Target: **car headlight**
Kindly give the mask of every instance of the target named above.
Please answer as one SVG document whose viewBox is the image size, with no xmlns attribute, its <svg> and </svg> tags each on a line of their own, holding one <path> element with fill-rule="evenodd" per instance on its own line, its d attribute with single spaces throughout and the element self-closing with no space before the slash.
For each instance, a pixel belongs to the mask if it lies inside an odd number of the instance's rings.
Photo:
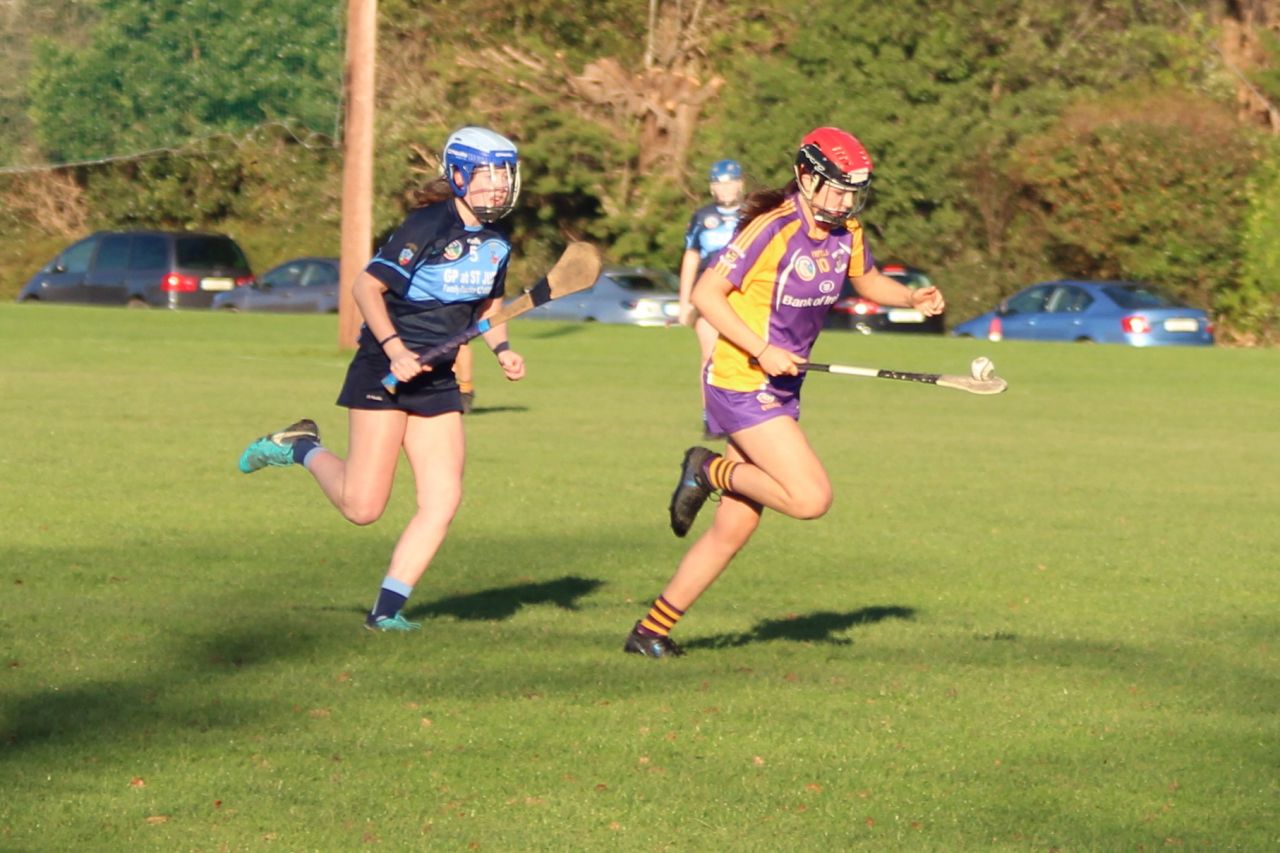
<svg viewBox="0 0 1280 853">
<path fill-rule="evenodd" d="M 625 301 L 621 304 L 629 310 L 634 311 L 637 315 L 658 317 L 662 316 L 662 309 L 661 305 L 657 300 L 646 298 Z"/>
</svg>

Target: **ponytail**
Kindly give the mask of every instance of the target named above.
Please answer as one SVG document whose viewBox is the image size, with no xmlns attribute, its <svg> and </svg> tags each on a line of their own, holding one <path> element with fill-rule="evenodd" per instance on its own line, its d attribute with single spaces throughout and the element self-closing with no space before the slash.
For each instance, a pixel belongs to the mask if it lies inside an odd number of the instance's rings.
<svg viewBox="0 0 1280 853">
<path fill-rule="evenodd" d="M 454 197 L 454 193 L 447 179 L 441 176 L 429 182 L 414 193 L 412 203 L 414 207 L 422 207 L 440 202 Z"/>
<path fill-rule="evenodd" d="M 748 194 L 743 203 L 737 227 L 735 231 L 735 236 L 743 230 L 752 220 L 780 206 L 788 196 L 798 191 L 798 184 L 794 178 L 781 188 L 760 190 Z"/>
</svg>

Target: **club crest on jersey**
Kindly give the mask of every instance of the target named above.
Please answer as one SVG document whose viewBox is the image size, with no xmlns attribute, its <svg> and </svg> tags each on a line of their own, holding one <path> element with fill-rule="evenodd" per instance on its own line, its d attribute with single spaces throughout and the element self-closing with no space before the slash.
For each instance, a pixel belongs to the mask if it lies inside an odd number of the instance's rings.
<svg viewBox="0 0 1280 853">
<path fill-rule="evenodd" d="M 418 249 L 417 244 L 409 243 L 404 246 L 397 257 L 397 261 L 400 266 L 407 266 L 410 264 L 417 253 Z"/>
<path fill-rule="evenodd" d="M 442 253 L 446 261 L 455 261 L 462 257 L 464 251 L 462 243 L 458 240 L 454 240 L 447 245 Z"/>
<path fill-rule="evenodd" d="M 814 261 L 808 255 L 797 259 L 795 266 L 795 270 L 798 277 L 804 281 L 812 281 L 816 274 L 817 270 Z"/>
<path fill-rule="evenodd" d="M 713 213 L 706 216 L 703 221 L 703 227 L 709 230 L 713 230 L 717 228 L 721 225 L 722 221 L 721 217 L 717 214 Z"/>
</svg>

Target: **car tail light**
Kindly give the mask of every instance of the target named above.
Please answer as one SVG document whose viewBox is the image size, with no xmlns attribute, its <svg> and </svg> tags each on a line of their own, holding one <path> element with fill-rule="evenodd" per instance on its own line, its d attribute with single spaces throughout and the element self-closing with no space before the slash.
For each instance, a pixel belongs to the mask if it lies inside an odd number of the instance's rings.
<svg viewBox="0 0 1280 853">
<path fill-rule="evenodd" d="M 853 314 L 861 316 L 876 314 L 880 313 L 881 307 L 878 303 L 858 297 L 847 297 L 839 300 L 833 305 L 833 310 L 847 314 Z"/>
<path fill-rule="evenodd" d="M 198 288 L 198 278 L 194 276 L 169 273 L 162 278 L 161 285 L 161 290 L 165 292 L 195 292 Z"/>
<path fill-rule="evenodd" d="M 1122 318 L 1122 329 L 1127 334 L 1145 334 L 1151 332 L 1151 326 L 1147 319 L 1141 315 L 1130 315 Z"/>
<path fill-rule="evenodd" d="M 251 275 L 249 276 L 241 276 L 235 278 L 235 286 L 239 287 L 252 286 L 255 282 L 255 278 Z"/>
</svg>

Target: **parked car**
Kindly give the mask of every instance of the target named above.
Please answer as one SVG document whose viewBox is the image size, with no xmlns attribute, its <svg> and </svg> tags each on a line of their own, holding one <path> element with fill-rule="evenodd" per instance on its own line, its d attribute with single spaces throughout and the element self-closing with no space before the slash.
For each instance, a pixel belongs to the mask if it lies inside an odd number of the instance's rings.
<svg viewBox="0 0 1280 853">
<path fill-rule="evenodd" d="M 554 300 L 536 308 L 527 316 L 548 319 L 589 321 L 646 326 L 666 326 L 678 323 L 679 279 L 671 272 L 641 268 L 608 267 L 604 269 L 594 284 L 586 290 Z"/>
<path fill-rule="evenodd" d="M 1007 298 L 995 309 L 956 326 L 951 334 L 963 337 L 1000 337 L 1012 339 L 1114 343 L 1136 346 L 1171 345 L 1208 346 L 1213 345 L 1213 325 L 1207 312 L 1180 303 L 1152 285 L 1137 282 L 1061 280 L 1032 285 Z"/>
<path fill-rule="evenodd" d="M 302 257 L 287 261 L 274 267 L 259 277 L 255 283 L 216 295 L 211 306 L 216 309 L 238 311 L 274 312 L 334 313 L 338 311 L 340 273 L 339 259 L 331 257 Z"/>
<path fill-rule="evenodd" d="M 234 240 L 224 234 L 154 231 L 109 231 L 95 233 L 66 248 L 27 282 L 17 297 L 20 302 L 67 302 L 138 307 L 209 308 L 216 294 L 251 284 L 255 280 L 244 252 Z"/>
<path fill-rule="evenodd" d="M 886 331 L 943 334 L 945 327 L 945 313 L 928 317 L 915 308 L 886 307 L 858 295 L 846 277 L 839 300 L 831 308 L 824 322 L 824 328 L 854 330 L 866 334 Z M 890 263 L 881 266 L 881 271 L 888 276 L 913 289 L 932 285 L 930 279 L 922 270 L 902 264 Z"/>
</svg>

